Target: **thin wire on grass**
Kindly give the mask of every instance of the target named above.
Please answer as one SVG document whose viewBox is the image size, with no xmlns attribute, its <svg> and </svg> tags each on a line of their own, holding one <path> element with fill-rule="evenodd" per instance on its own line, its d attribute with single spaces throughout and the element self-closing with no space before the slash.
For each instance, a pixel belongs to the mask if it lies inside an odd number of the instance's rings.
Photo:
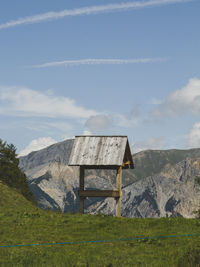
<svg viewBox="0 0 200 267">
<path fill-rule="evenodd" d="M 108 240 L 100 240 L 82 241 L 64 242 L 46 243 L 30 244 L 26 244 L 8 245 L 0 245 L 0 248 L 8 248 L 17 247 L 34 246 L 38 246 L 55 245 L 71 245 L 89 243 L 104 243 L 109 242 L 126 241 L 142 240 L 157 239 L 167 238 L 182 237 L 191 237 L 200 236 L 200 233 L 196 233 L 198 234 L 193 234 L 177 235 L 159 236 L 144 237 L 128 238 L 123 238 Z"/>
</svg>

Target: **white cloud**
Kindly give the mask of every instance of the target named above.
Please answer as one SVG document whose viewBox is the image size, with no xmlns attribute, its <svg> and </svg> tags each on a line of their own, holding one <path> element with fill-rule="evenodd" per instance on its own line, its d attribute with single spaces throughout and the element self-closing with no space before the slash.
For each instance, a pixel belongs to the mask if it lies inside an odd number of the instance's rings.
<svg viewBox="0 0 200 267">
<path fill-rule="evenodd" d="M 138 118 L 131 117 L 130 114 L 126 115 L 119 114 L 115 114 L 115 124 L 120 127 L 130 128 L 131 127 L 137 123 L 138 122 Z"/>
<path fill-rule="evenodd" d="M 153 97 L 149 100 L 149 104 L 155 105 L 159 105 L 163 103 L 162 102 L 160 99 Z"/>
<path fill-rule="evenodd" d="M 88 132 L 99 132 L 108 129 L 112 124 L 113 120 L 111 116 L 109 115 L 95 115 L 97 116 L 92 116 L 86 121 L 85 126 L 86 129 L 90 131 Z"/>
<path fill-rule="evenodd" d="M 92 132 L 87 130 L 84 130 L 83 133 L 83 135 L 92 135 Z"/>
<path fill-rule="evenodd" d="M 58 117 L 73 118 L 81 118 L 86 119 L 93 115 L 97 115 L 97 112 L 94 110 L 89 110 L 77 105 L 74 100 L 63 96 L 56 96 L 52 94 L 39 92 L 27 88 L 7 87 L 3 87 L 5 88 L 0 87 L 0 104 L 1 106 L 0 110 L 0 114 L 12 115 L 19 116 L 26 116 L 49 117 L 54 118 Z"/>
<path fill-rule="evenodd" d="M 56 121 L 58 122 L 45 122 L 45 126 L 46 125 L 50 127 L 55 128 L 61 131 L 62 132 L 67 132 L 73 129 L 73 126 L 67 122 L 63 121 L 64 122 L 60 121 Z"/>
<path fill-rule="evenodd" d="M 187 142 L 189 147 L 196 148 L 200 148 L 200 122 L 196 123 L 195 123 L 192 128 L 188 136 L 187 137 Z"/>
<path fill-rule="evenodd" d="M 163 149 L 163 138 L 149 137 L 146 140 L 142 141 L 138 141 L 134 143 L 131 147 L 131 149 L 132 153 L 136 153 L 144 150 L 152 149 L 156 150 L 159 149 Z"/>
<path fill-rule="evenodd" d="M 94 65 L 109 64 L 113 64 L 117 65 L 122 64 L 131 64 L 146 63 L 163 62 L 169 60 L 166 58 L 138 58 L 134 59 L 88 59 L 70 60 L 58 61 L 50 62 L 38 65 L 31 66 L 34 68 L 57 67 L 56 66 L 71 66 L 90 65 Z"/>
<path fill-rule="evenodd" d="M 19 152 L 19 157 L 24 156 L 28 154 L 33 151 L 37 151 L 44 148 L 49 146 L 57 142 L 55 141 L 57 140 L 55 140 L 50 137 L 42 137 L 44 138 L 35 139 L 31 141 L 28 145 L 28 146 L 24 147 L 26 148 L 24 149 Z"/>
<path fill-rule="evenodd" d="M 138 1 L 123 3 L 111 4 L 95 6 L 86 7 L 68 10 L 64 10 L 57 12 L 49 12 L 41 14 L 39 14 L 27 17 L 21 18 L 0 24 L 0 29 L 4 29 L 21 25 L 26 24 L 31 24 L 40 22 L 45 21 L 60 19 L 64 17 L 74 16 L 87 15 L 91 15 L 95 14 L 113 12 L 122 11 L 152 7 L 157 6 L 161 6 L 165 5 L 181 3 L 189 2 L 192 0 L 150 0 L 148 1 Z"/>
<path fill-rule="evenodd" d="M 140 105 L 138 104 L 133 104 L 130 110 L 127 112 L 123 114 L 119 113 L 111 113 L 113 118 L 113 125 L 118 127 L 127 128 L 133 127 L 135 125 L 139 122 L 140 118 Z"/>
<path fill-rule="evenodd" d="M 197 78 L 193 78 L 189 80 L 188 84 L 184 87 L 180 89 L 175 91 L 168 96 L 157 108 L 153 110 L 152 115 L 153 117 L 157 118 L 161 118 L 166 116 L 173 117 L 177 117 L 185 113 L 186 112 L 191 112 L 195 114 L 200 115 L 200 80 Z"/>
<path fill-rule="evenodd" d="M 76 137 L 74 136 L 70 136 L 66 134 L 67 135 L 62 135 L 62 139 L 65 140 L 74 139 Z"/>
</svg>

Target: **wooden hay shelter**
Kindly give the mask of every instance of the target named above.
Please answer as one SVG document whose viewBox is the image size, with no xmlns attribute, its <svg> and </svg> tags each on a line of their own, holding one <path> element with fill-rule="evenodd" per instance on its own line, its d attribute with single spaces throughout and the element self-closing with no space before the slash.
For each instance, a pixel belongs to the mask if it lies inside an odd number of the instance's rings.
<svg viewBox="0 0 200 267">
<path fill-rule="evenodd" d="M 78 192 L 80 200 L 79 209 L 80 213 L 84 213 L 84 199 L 87 197 L 114 197 L 116 201 L 116 216 L 119 217 L 121 216 L 122 185 L 122 169 L 130 168 L 134 169 L 134 165 L 127 136 L 76 136 L 73 146 L 69 161 L 69 166 L 80 166 L 80 177 L 79 175 L 80 188 Z M 105 169 L 116 170 L 116 190 L 84 190 L 84 174 L 86 169 Z"/>
</svg>

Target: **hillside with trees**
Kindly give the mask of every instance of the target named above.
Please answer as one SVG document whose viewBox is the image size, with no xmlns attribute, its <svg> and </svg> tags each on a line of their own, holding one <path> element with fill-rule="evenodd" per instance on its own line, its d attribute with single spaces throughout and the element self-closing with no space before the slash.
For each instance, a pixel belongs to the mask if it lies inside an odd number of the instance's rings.
<svg viewBox="0 0 200 267">
<path fill-rule="evenodd" d="M 0 139 L 0 181 L 12 188 L 13 188 L 23 195 L 25 198 L 33 202 L 34 202 L 34 199 L 32 194 L 29 188 L 26 176 L 21 170 L 18 166 L 19 164 L 19 159 L 17 158 L 16 147 L 12 144 L 8 144 L 4 141 Z"/>
</svg>

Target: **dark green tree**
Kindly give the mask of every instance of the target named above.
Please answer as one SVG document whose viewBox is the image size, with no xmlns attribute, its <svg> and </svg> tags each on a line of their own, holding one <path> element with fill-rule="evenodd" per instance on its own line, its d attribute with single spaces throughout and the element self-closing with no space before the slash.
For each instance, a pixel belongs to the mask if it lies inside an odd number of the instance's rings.
<svg viewBox="0 0 200 267">
<path fill-rule="evenodd" d="M 25 174 L 22 172 L 18 166 L 19 164 L 19 160 L 17 157 L 16 151 L 16 147 L 12 144 L 8 144 L 0 139 L 0 181 L 1 181 L 5 184 L 15 189 L 30 201 L 34 202 L 34 198 L 33 195 L 30 190 L 28 184 Z"/>
</svg>

